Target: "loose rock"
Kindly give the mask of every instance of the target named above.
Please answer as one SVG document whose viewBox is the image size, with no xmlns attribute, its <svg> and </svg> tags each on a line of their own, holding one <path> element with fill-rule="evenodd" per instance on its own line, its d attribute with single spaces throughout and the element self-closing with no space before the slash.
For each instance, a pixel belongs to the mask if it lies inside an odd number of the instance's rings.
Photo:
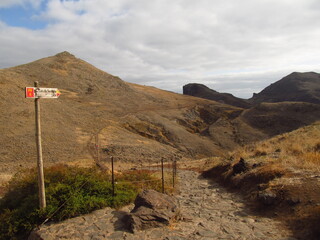
<svg viewBox="0 0 320 240">
<path fill-rule="evenodd" d="M 276 194 L 269 190 L 263 190 L 265 191 L 260 191 L 258 194 L 258 200 L 265 205 L 269 206 L 274 204 L 276 203 L 278 199 Z"/>
<path fill-rule="evenodd" d="M 140 230 L 144 230 L 150 228 L 161 227 L 169 225 L 171 220 L 177 218 L 178 209 L 177 204 L 173 197 L 157 192 L 153 190 L 145 190 L 140 194 L 138 195 L 135 201 L 135 206 L 131 213 L 126 216 L 124 220 L 127 222 L 129 230 L 133 232 Z"/>
</svg>

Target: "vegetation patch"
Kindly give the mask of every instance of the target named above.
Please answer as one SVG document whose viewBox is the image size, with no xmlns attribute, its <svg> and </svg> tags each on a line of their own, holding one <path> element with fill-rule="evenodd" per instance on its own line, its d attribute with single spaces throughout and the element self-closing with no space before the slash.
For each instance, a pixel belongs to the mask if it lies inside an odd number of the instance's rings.
<svg viewBox="0 0 320 240">
<path fill-rule="evenodd" d="M 276 162 L 288 168 L 311 170 L 320 170 L 320 122 L 317 122 L 309 126 L 296 130 L 292 132 L 279 135 L 268 140 L 248 145 L 233 152 L 231 155 L 233 159 L 237 159 L 241 157 L 249 160 L 252 159 L 255 161 L 259 160 L 263 160 L 263 162 Z M 258 159 L 259 157 L 263 158 Z"/>
<path fill-rule="evenodd" d="M 91 212 L 104 207 L 112 207 L 117 208 L 131 203 L 142 188 L 152 188 L 157 190 L 161 189 L 160 181 L 149 171 L 132 171 L 116 175 L 116 179 L 115 196 L 112 195 L 112 191 L 111 176 L 107 172 L 103 172 L 96 168 L 84 168 L 70 167 L 63 165 L 58 165 L 45 169 L 45 181 L 47 206 L 44 211 L 39 209 L 37 177 L 36 170 L 28 170 L 18 174 L 9 182 L 7 193 L 0 202 L 0 217 L 1 221 L 0 232 L 0 239 L 25 239 L 33 228 L 46 221 L 59 221 Z"/>
</svg>

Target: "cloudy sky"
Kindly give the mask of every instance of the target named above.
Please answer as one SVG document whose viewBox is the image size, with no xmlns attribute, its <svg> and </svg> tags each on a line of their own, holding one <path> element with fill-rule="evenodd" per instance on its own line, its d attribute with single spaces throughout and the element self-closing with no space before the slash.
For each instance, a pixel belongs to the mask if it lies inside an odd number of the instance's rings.
<svg viewBox="0 0 320 240">
<path fill-rule="evenodd" d="M 249 98 L 253 92 L 259 92 L 265 87 L 294 71 L 302 72 L 311 71 L 320 72 L 320 0 L 166 0 L 0 0 L 0 69 L 22 64 L 61 52 L 67 51 L 105 71 L 118 76 L 126 81 L 152 86 L 181 93 L 183 85 L 192 82 L 202 83 L 218 91 L 232 93 L 238 97 Z"/>
</svg>

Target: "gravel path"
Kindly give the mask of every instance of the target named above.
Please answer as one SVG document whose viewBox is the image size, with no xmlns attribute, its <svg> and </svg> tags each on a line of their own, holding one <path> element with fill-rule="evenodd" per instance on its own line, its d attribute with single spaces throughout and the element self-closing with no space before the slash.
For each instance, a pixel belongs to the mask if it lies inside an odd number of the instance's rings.
<svg viewBox="0 0 320 240">
<path fill-rule="evenodd" d="M 130 206 L 119 211 L 115 211 L 109 208 L 99 210 L 87 215 L 67 220 L 61 223 L 43 226 L 38 232 L 44 240 L 57 239 L 97 239 L 149 240 L 154 239 L 161 240 L 181 240 L 185 239 L 192 240 L 200 239 L 202 240 L 215 239 L 219 240 L 226 239 L 232 239 L 243 240 L 247 239 L 272 240 L 294 240 L 295 238 L 290 237 L 290 233 L 282 227 L 280 223 L 270 219 L 250 215 L 247 211 L 243 202 L 237 195 L 227 192 L 218 185 L 209 183 L 207 180 L 199 178 L 199 174 L 192 171 L 179 171 L 180 182 L 179 183 L 180 193 L 177 197 L 179 201 L 183 220 L 168 227 L 148 230 L 134 234 L 129 233 L 125 231 L 121 219 L 125 212 L 130 210 Z"/>
</svg>

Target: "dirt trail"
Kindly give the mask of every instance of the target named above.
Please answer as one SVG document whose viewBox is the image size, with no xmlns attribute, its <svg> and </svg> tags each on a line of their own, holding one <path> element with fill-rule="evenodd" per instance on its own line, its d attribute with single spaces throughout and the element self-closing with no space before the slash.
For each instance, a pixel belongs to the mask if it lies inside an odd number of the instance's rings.
<svg viewBox="0 0 320 240">
<path fill-rule="evenodd" d="M 220 240 L 225 239 L 249 240 L 256 239 L 263 240 L 267 239 L 286 240 L 294 240 L 289 231 L 284 228 L 280 223 L 267 218 L 257 217 L 248 213 L 243 202 L 237 195 L 227 192 L 217 184 L 213 184 L 206 180 L 200 178 L 198 173 L 191 171 L 180 170 L 178 173 L 180 179 L 179 186 L 180 193 L 177 197 L 179 201 L 183 220 L 168 227 L 149 230 L 133 234 L 123 231 L 124 227 L 121 221 L 124 212 L 129 210 L 128 207 L 119 211 L 115 211 L 109 208 L 96 211 L 88 215 L 70 219 L 61 223 L 43 227 L 39 232 L 43 239 L 100 239 L 149 240 L 154 239 L 161 240 L 181 240 L 185 239 L 192 240 L 199 239 L 203 240 L 214 239 Z"/>
</svg>

